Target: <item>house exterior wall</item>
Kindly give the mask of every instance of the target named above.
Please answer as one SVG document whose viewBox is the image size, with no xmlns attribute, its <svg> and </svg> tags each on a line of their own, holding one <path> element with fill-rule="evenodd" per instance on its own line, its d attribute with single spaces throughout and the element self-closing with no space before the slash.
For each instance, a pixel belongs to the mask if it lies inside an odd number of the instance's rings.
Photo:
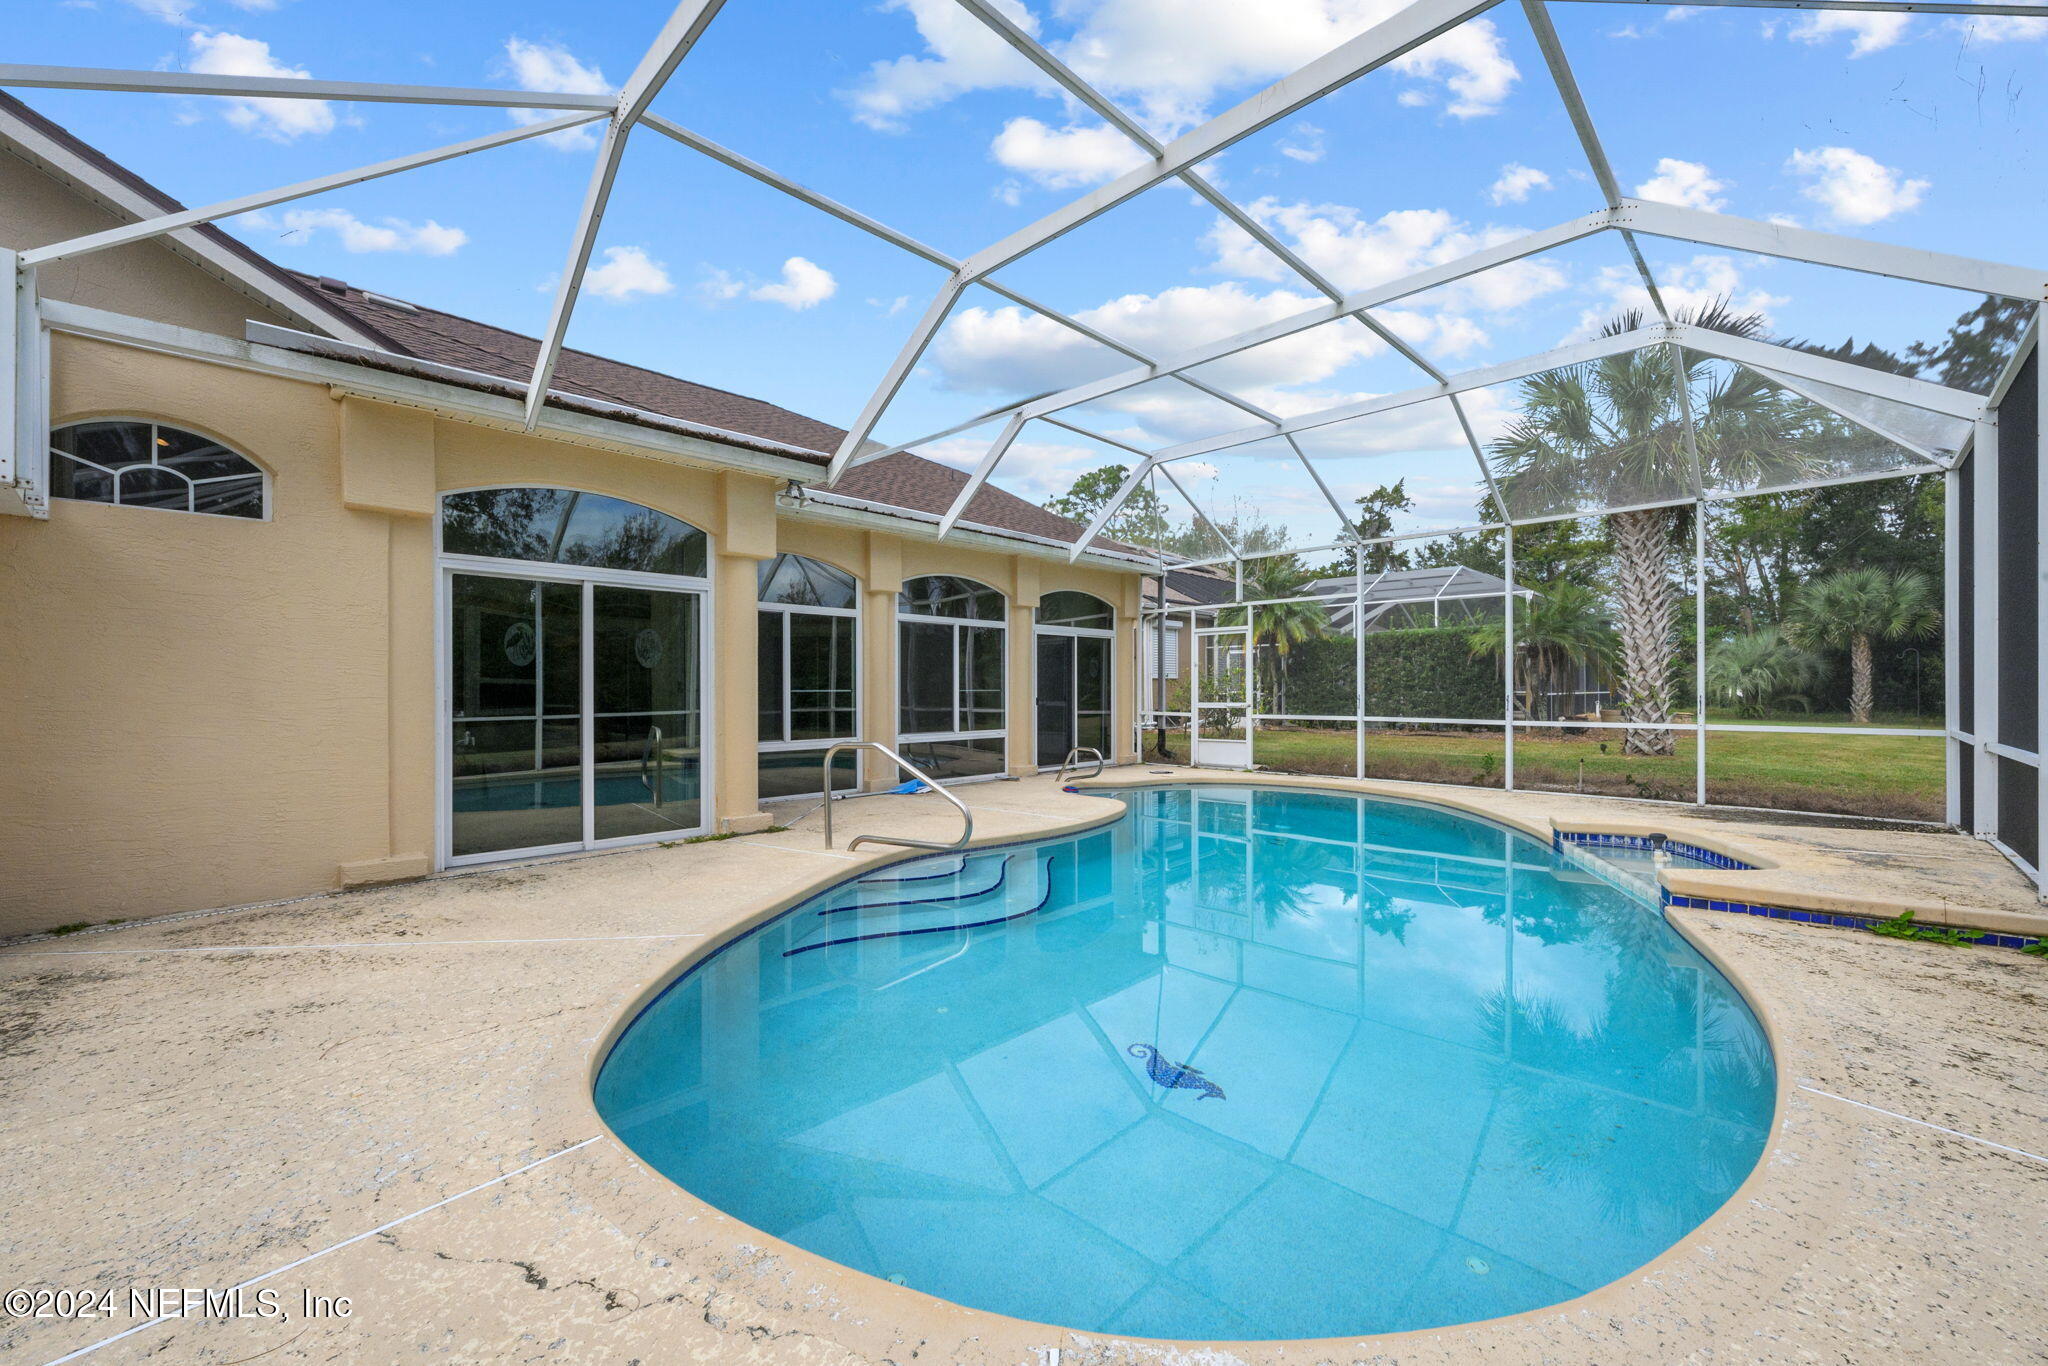
<svg viewBox="0 0 2048 1366">
<path fill-rule="evenodd" d="M 240 338 L 251 318 L 284 326 L 294 325 L 285 313 L 233 287 L 189 262 L 162 242 L 135 243 L 44 265 L 37 270 L 38 288 L 44 297 Z M 88 201 L 34 165 L 0 145 L 0 246 L 15 250 L 47 245 L 123 225 L 128 221 Z"/>
<path fill-rule="evenodd" d="M 836 525 L 777 507 L 777 480 L 502 430 L 351 396 L 308 383 L 61 334 L 53 340 L 52 422 L 115 416 L 147 418 L 212 435 L 263 465 L 272 477 L 271 516 L 263 522 L 57 500 L 47 521 L 0 517 L 0 689 L 14 704 L 0 711 L 0 811 L 7 812 L 0 933 L 263 901 L 426 874 L 434 869 L 438 803 L 435 513 L 442 492 L 522 483 L 574 488 L 638 502 L 700 526 L 710 536 L 713 630 L 706 730 L 719 828 L 745 830 L 768 824 L 756 798 L 756 569 L 780 549 L 810 555 L 854 572 L 862 587 L 862 723 L 867 739 L 895 739 L 895 595 L 905 577 L 944 572 L 980 579 L 1011 597 L 1010 737 L 1012 771 L 1033 771 L 1032 612 L 1043 592 L 1075 587 L 1114 604 L 1121 632 L 1114 653 L 1117 747 L 1130 750 L 1137 575 Z M 894 780 L 875 764 L 870 784 Z"/>
</svg>

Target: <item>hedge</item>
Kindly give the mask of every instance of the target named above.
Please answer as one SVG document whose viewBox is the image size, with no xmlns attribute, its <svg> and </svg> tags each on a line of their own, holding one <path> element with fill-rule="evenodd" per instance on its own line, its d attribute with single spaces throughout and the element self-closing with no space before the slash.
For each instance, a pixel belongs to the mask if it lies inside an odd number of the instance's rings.
<svg viewBox="0 0 2048 1366">
<path fill-rule="evenodd" d="M 1503 683 L 1497 659 L 1472 655 L 1468 628 L 1423 628 L 1375 632 L 1366 636 L 1365 715 L 1485 719 L 1500 716 L 1504 708 Z M 1289 714 L 1351 716 L 1355 710 L 1356 643 L 1351 636 L 1329 636 L 1296 643 L 1285 660 L 1285 699 L 1261 699 L 1262 710 L 1283 707 Z"/>
</svg>

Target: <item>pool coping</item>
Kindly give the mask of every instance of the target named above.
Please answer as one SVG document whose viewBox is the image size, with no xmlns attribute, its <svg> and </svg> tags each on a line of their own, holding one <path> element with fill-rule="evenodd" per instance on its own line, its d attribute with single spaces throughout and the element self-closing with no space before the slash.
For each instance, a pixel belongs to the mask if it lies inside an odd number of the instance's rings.
<svg viewBox="0 0 2048 1366">
<path fill-rule="evenodd" d="M 933 856 L 922 849 L 885 855 L 833 875 L 822 875 L 804 887 L 743 912 L 728 925 L 708 933 L 668 968 L 644 980 L 588 1049 L 579 1089 L 583 1106 L 608 1145 L 679 1198 L 690 1216 L 718 1219 L 740 1232 L 734 1250 L 780 1257 L 816 1276 L 828 1274 L 876 1297 L 874 1303 L 849 1306 L 897 1321 L 962 1316 L 984 1336 L 991 1325 L 1055 1349 L 1064 1341 L 1108 1348 L 1124 1343 L 1181 1358 L 1190 1353 L 1228 1353 L 1235 1357 L 1310 1352 L 1318 1361 L 1357 1350 L 1381 1353 L 1449 1333 L 1542 1320 L 1570 1312 L 1598 1312 L 1606 1300 L 1618 1299 L 1683 1256 L 1718 1239 L 1732 1212 L 1753 1200 L 1774 1161 L 1794 1083 L 1786 1065 L 1785 1035 L 1775 1013 L 1717 948 L 1663 907 L 1650 907 L 1732 986 L 1759 1023 L 1771 1054 L 1775 1084 L 1764 1144 L 1746 1177 L 1706 1219 L 1649 1261 L 1624 1275 L 1568 1300 L 1493 1318 L 1383 1333 L 1307 1339 L 1171 1339 L 1107 1333 L 1023 1319 L 965 1305 L 872 1275 L 779 1239 L 700 1198 L 648 1162 L 613 1130 L 595 1103 L 597 1077 L 621 1035 L 678 980 L 750 933 L 825 891 L 881 870 Z M 972 852 L 1046 842 L 1104 827 L 1126 817 L 1130 807 L 1110 794 L 1159 787 L 1242 786 L 1329 791 L 1447 809 L 1550 844 L 1555 833 L 1511 813 L 1492 811 L 1451 794 L 1426 796 L 1368 780 L 1189 770 L 1163 775 L 1130 767 L 1076 782 L 1063 791 L 1113 804 L 1114 809 L 1050 826 L 1026 836 L 1009 835 L 968 842 L 963 849 Z"/>
</svg>

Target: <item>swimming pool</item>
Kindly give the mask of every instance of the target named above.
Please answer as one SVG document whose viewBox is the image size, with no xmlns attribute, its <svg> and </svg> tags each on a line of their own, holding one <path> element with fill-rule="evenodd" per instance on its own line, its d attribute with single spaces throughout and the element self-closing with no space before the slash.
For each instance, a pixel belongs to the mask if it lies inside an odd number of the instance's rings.
<svg viewBox="0 0 2048 1366">
<path fill-rule="evenodd" d="M 1713 1213 L 1755 1166 L 1772 1113 L 1775 1077 L 1765 1036 L 1739 994 L 1650 907 L 1573 868 L 1539 841 L 1431 806 L 1302 790 L 1206 786 L 1132 791 L 1122 820 L 1078 837 L 914 861 L 832 889 L 737 940 L 678 979 L 622 1032 L 597 1077 L 596 1104 L 615 1133 L 655 1168 L 734 1217 L 829 1259 L 972 1307 L 1088 1331 L 1183 1339 L 1312 1338 L 1426 1328 L 1539 1308 L 1575 1297 L 1645 1264 Z"/>
</svg>

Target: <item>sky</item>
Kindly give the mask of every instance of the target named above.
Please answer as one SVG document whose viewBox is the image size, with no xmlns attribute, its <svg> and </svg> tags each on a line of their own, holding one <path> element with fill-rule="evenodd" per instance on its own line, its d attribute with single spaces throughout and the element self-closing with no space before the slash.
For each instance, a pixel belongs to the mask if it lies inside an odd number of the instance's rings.
<svg viewBox="0 0 2048 1366">
<path fill-rule="evenodd" d="M 1625 193 L 2014 264 L 2048 263 L 2048 20 L 1563 2 L 1550 10 Z M 656 112 L 958 258 L 971 254 L 1138 163 L 1129 141 L 1075 104 L 949 0 L 729 0 L 654 106 Z M 934 267 L 643 128 L 632 135 L 569 343 L 848 425 L 945 277 Z M 1501 5 L 1202 164 L 1203 174 L 1340 287 L 1362 288 L 1597 209 L 1601 201 L 1519 5 Z M 10 61 L 566 91 L 607 91 L 626 79 L 671 7 L 662 0 L 565 5 L 533 0 L 12 0 Z M 278 207 L 222 224 L 283 264 L 533 334 L 544 327 L 597 144 L 579 129 Z M 1323 296 L 1181 185 L 1169 182 L 1003 269 L 997 280 L 1150 354 L 1171 353 L 1318 305 Z M 1163 140 L 1183 133 L 1398 9 L 1394 0 L 1002 0 L 1003 10 Z M 189 204 L 208 202 L 495 131 L 517 116 L 505 110 L 29 90 L 27 101 Z M 1379 319 L 1446 372 L 1496 363 L 1582 338 L 1645 299 L 1618 235 L 1606 233 L 1382 308 Z M 1978 300 L 1951 291 L 1643 237 L 1649 263 L 1674 308 L 1726 297 L 1786 338 L 1903 347 L 1940 333 Z M 1129 368 L 1130 360 L 978 286 L 968 291 L 875 432 L 884 442 L 910 441 L 1017 398 Z M 1482 481 L 1447 404 L 1436 402 L 1319 433 L 1310 445 L 1340 501 L 1401 477 L 1418 503 L 1397 531 L 1469 524 Z M 1307 332 L 1205 368 L 1202 376 L 1289 416 L 1426 383 L 1423 375 L 1356 322 Z M 1301 545 L 1330 539 L 1338 522 L 1289 451 L 1270 442 L 1175 466 L 1188 497 L 1218 517 L 1249 512 L 1285 523 Z M 1243 427 L 1253 419 L 1183 384 L 1161 380 L 1064 416 L 1146 451 Z M 1005 459 L 997 484 L 1039 502 L 1125 451 L 1034 422 Z M 1467 396 L 1482 440 L 1514 415 L 1512 385 Z M 917 449 L 967 467 L 989 447 L 995 423 Z"/>
</svg>

